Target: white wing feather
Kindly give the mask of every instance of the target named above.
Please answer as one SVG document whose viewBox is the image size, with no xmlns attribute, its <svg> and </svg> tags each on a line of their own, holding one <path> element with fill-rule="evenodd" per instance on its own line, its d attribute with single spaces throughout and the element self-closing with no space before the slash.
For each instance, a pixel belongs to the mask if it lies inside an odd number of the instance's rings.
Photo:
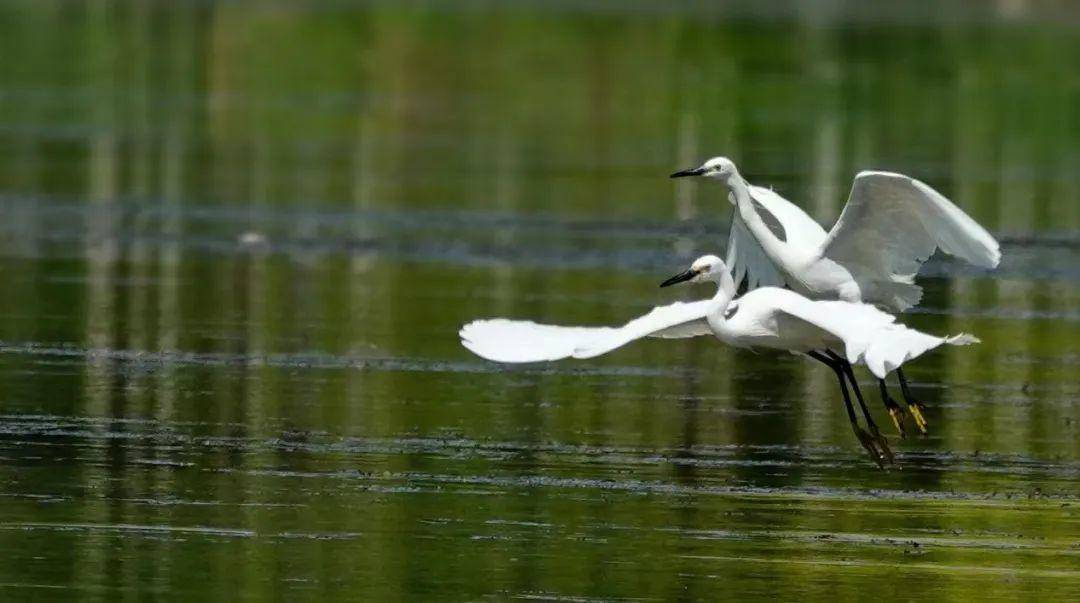
<svg viewBox="0 0 1080 603">
<path fill-rule="evenodd" d="M 705 317 L 715 305 L 711 299 L 688 303 L 680 302 L 655 308 L 647 314 L 631 321 L 620 327 L 582 327 L 547 325 L 526 321 L 518 321 L 500 318 L 474 321 L 463 326 L 459 333 L 465 347 L 479 356 L 489 360 L 511 363 L 548 361 L 571 357 L 578 358 L 591 358 L 615 349 L 637 339 L 649 336 L 672 338 L 680 338 L 712 334 Z"/>
<path fill-rule="evenodd" d="M 767 256 L 761 246 L 750 232 L 737 212 L 732 218 L 729 234 L 725 264 L 729 265 L 735 283 L 739 285 L 746 279 L 747 291 L 768 286 L 783 287 L 786 283 L 782 274 Z"/>
<path fill-rule="evenodd" d="M 944 344 L 955 345 L 965 345 L 978 342 L 978 338 L 965 334 L 943 338 L 924 333 L 895 322 L 895 317 L 868 304 L 839 301 L 812 301 L 797 295 L 788 295 L 774 303 L 776 308 L 791 317 L 825 331 L 843 342 L 845 355 L 852 364 L 863 362 L 875 376 L 880 379 L 904 363 Z"/>
<path fill-rule="evenodd" d="M 782 287 L 788 284 L 783 273 L 774 265 L 736 211 L 732 219 L 729 234 L 726 263 L 732 271 L 735 283 L 739 284 L 746 278 L 747 290 L 770 286 Z M 827 237 L 824 229 L 800 208 L 770 189 L 750 185 L 749 189 L 753 201 L 772 216 L 770 220 L 763 214 L 765 221 L 780 226 L 777 236 L 797 249 L 817 249 Z"/>
<path fill-rule="evenodd" d="M 771 189 L 750 185 L 751 198 L 771 213 L 782 226 L 784 230 L 784 240 L 796 248 L 812 248 L 821 244 L 825 239 L 827 235 L 823 228 L 801 208 L 783 197 Z"/>
<path fill-rule="evenodd" d="M 931 187 L 910 177 L 888 172 L 864 171 L 856 176 L 848 201 L 839 219 L 819 248 L 821 256 L 831 259 L 848 270 L 860 285 L 863 301 L 882 304 L 891 309 L 901 311 L 917 303 L 921 297 L 921 289 L 912 282 L 920 267 L 938 248 L 980 267 L 993 268 L 1000 262 L 999 244 L 989 233 L 965 213 Z"/>
</svg>

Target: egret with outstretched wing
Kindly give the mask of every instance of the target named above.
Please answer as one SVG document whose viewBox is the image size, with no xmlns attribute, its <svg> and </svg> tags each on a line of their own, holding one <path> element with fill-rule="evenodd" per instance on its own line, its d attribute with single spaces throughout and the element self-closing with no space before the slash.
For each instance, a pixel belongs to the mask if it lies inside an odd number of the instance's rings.
<svg viewBox="0 0 1080 603">
<path fill-rule="evenodd" d="M 745 283 L 748 289 L 770 285 L 787 287 L 815 300 L 838 300 L 870 303 L 892 312 L 901 312 L 919 303 L 923 290 L 913 282 L 920 267 L 938 249 L 982 268 L 995 268 L 1000 260 L 999 244 L 988 232 L 954 204 L 925 183 L 900 174 L 878 171 L 861 171 L 856 177 L 847 203 L 833 228 L 827 233 L 801 209 L 770 189 L 750 185 L 727 157 L 715 157 L 699 167 L 671 174 L 672 178 L 699 176 L 720 180 L 729 188 L 729 200 L 736 206 L 729 237 L 727 258 L 738 284 Z M 920 404 L 912 397 L 902 370 L 896 372 L 909 409 L 920 431 L 925 433 L 926 423 Z M 897 430 L 903 435 L 903 415 L 879 377 L 879 390 Z"/>
<path fill-rule="evenodd" d="M 698 258 L 688 270 L 665 281 L 662 287 L 682 282 L 713 282 L 719 286 L 713 299 L 660 306 L 620 327 L 598 327 L 560 326 L 500 318 L 473 321 L 463 326 L 459 333 L 464 346 L 481 357 L 498 362 L 519 363 L 595 357 L 645 337 L 679 338 L 712 335 L 734 347 L 781 350 L 804 354 L 825 363 L 836 372 L 854 433 L 876 462 L 892 459 L 892 454 L 871 417 L 851 373 L 851 364 L 864 364 L 879 380 L 911 359 L 944 344 L 961 345 L 978 341 L 969 335 L 939 338 L 903 326 L 891 315 L 871 305 L 844 301 L 813 301 L 793 291 L 774 287 L 758 288 L 735 300 L 735 283 L 723 260 L 711 255 Z M 844 378 L 851 383 L 870 432 L 859 426 Z M 829 352 L 841 349 L 843 356 Z"/>
</svg>

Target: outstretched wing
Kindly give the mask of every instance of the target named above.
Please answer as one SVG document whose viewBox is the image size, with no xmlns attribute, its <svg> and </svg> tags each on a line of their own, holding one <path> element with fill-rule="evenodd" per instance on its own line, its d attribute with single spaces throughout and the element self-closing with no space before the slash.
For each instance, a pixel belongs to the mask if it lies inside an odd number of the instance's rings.
<svg viewBox="0 0 1080 603">
<path fill-rule="evenodd" d="M 876 377 L 882 378 L 903 363 L 943 344 L 962 345 L 979 342 L 975 337 L 963 334 L 952 337 L 938 337 L 915 330 L 895 321 L 895 317 L 868 304 L 839 301 L 814 301 L 795 295 L 789 295 L 773 305 L 782 315 L 782 320 L 797 322 L 801 328 L 820 329 L 844 343 L 844 354 L 852 364 L 863 362 Z M 786 329 L 791 330 L 793 326 L 789 323 Z"/>
<path fill-rule="evenodd" d="M 817 249 L 826 237 L 825 231 L 800 208 L 770 189 L 750 185 L 750 193 L 760 216 L 778 238 L 798 249 Z M 736 211 L 732 218 L 729 234 L 726 263 L 731 270 L 736 284 L 741 284 L 745 277 L 747 290 L 768 286 L 784 287 L 787 283 L 784 274 L 773 264 Z"/>
<path fill-rule="evenodd" d="M 711 299 L 688 303 L 680 302 L 655 308 L 647 314 L 631 321 L 620 327 L 582 327 L 547 325 L 526 321 L 518 321 L 501 318 L 474 321 L 463 326 L 459 333 L 463 345 L 472 352 L 486 359 L 500 362 L 517 363 L 555 360 L 569 357 L 580 358 L 591 358 L 615 349 L 637 339 L 649 336 L 679 338 L 711 334 L 705 317 L 715 305 Z"/>
<path fill-rule="evenodd" d="M 864 290 L 864 300 L 883 304 L 900 311 L 918 302 L 921 292 L 912 282 L 920 267 L 938 248 L 980 267 L 993 268 L 1000 262 L 999 244 L 989 233 L 965 213 L 931 187 L 913 178 L 889 172 L 865 171 L 857 174 L 845 208 L 820 248 L 821 255 L 838 263 L 852 273 Z"/>
</svg>

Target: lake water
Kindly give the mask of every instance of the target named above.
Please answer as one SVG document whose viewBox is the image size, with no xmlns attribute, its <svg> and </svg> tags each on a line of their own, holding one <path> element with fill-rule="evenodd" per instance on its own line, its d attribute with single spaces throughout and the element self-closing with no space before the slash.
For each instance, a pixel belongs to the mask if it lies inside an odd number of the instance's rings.
<svg viewBox="0 0 1080 603">
<path fill-rule="evenodd" d="M 13 0 L 0 8 L 0 513 L 0 598 L 7 600 L 606 600 L 1069 599 L 1080 593 L 1080 12 L 1008 2 L 868 8 L 859 3 L 827 2 L 800 9 L 731 3 L 724 10 L 685 4 L 531 2 L 493 10 L 487 3 L 80 2 Z M 901 466 L 880 472 L 852 437 L 831 371 L 793 356 L 736 352 L 710 340 L 643 341 L 600 359 L 505 369 L 461 349 L 455 332 L 468 319 L 499 315 L 573 324 L 616 324 L 658 304 L 707 292 L 656 288 L 698 254 L 723 251 L 730 209 L 718 185 L 669 181 L 667 174 L 718 153 L 734 157 L 752 183 L 772 186 L 828 225 L 839 214 L 854 172 L 873 167 L 911 173 L 940 189 L 1001 239 L 1005 258 L 992 274 L 937 256 L 923 269 L 924 303 L 904 321 L 933 333 L 975 332 L 982 345 L 934 352 L 909 366 L 915 392 L 928 403 L 929 435 L 899 440 L 866 372 L 860 377 Z"/>
</svg>

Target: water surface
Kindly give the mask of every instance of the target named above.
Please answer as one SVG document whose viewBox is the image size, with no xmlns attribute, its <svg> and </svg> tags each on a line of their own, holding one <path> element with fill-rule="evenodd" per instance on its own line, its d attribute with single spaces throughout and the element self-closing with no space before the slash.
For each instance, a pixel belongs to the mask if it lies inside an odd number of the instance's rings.
<svg viewBox="0 0 1080 603">
<path fill-rule="evenodd" d="M 514 8 L 440 4 L 69 2 L 36 0 L 0 8 L 0 263 L 0 595 L 7 600 L 262 599 L 375 600 L 681 600 L 750 599 L 1063 600 L 1080 595 L 1080 153 L 1077 15 L 1066 8 L 1027 12 L 986 5 L 870 12 L 839 2 L 802 10 L 525 3 Z M 716 153 L 734 156 L 751 182 L 774 187 L 828 225 L 838 215 L 854 172 L 873 167 L 915 174 L 950 196 L 1003 241 L 1003 265 L 991 274 L 937 256 L 923 269 L 924 304 L 904 321 L 935 333 L 974 332 L 983 345 L 936 352 L 909 367 L 916 393 L 929 404 L 930 435 L 899 440 L 862 374 L 880 424 L 887 428 L 901 467 L 882 473 L 868 461 L 850 432 L 831 372 L 793 356 L 736 352 L 709 340 L 641 342 L 600 359 L 506 369 L 473 357 L 458 345 L 456 329 L 473 317 L 501 315 L 567 323 L 612 324 L 698 290 L 662 291 L 655 286 L 697 254 L 722 251 L 730 209 L 717 187 L 668 180 L 665 175 Z"/>
</svg>

